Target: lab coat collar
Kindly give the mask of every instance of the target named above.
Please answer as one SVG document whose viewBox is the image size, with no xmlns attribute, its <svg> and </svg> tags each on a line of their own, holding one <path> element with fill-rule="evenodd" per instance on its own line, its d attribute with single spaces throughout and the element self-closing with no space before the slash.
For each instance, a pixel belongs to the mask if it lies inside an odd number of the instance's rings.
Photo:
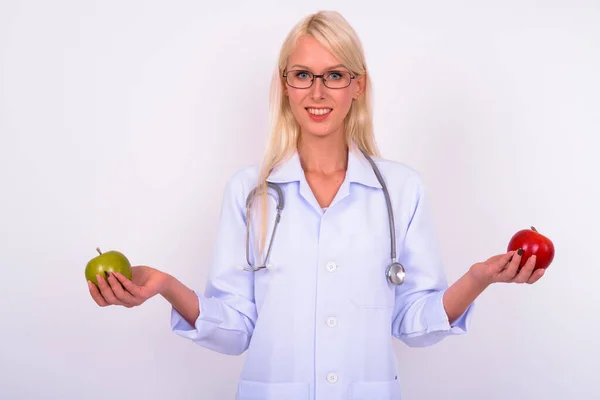
<svg viewBox="0 0 600 400">
<path fill-rule="evenodd" d="M 348 157 L 348 164 L 346 174 L 346 181 L 350 183 L 356 183 L 375 188 L 382 188 L 369 162 L 364 156 L 358 147 L 354 144 L 349 146 Z M 266 181 L 276 183 L 286 183 L 305 180 L 305 176 L 299 159 L 299 155 L 296 150 L 290 158 L 282 163 L 272 171 Z"/>
</svg>

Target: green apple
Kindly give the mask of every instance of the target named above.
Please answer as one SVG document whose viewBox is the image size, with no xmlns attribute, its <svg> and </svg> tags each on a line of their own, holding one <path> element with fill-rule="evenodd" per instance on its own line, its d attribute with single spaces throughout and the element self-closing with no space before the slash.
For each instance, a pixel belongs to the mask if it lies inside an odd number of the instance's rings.
<svg viewBox="0 0 600 400">
<path fill-rule="evenodd" d="M 85 271 L 86 279 L 97 285 L 98 285 L 96 274 L 99 274 L 105 278 L 107 277 L 106 272 L 119 272 L 130 280 L 132 277 L 132 271 L 130 262 L 121 252 L 112 250 L 104 253 L 103 254 L 99 248 L 96 249 L 99 255 L 93 258 L 87 263 Z"/>
</svg>

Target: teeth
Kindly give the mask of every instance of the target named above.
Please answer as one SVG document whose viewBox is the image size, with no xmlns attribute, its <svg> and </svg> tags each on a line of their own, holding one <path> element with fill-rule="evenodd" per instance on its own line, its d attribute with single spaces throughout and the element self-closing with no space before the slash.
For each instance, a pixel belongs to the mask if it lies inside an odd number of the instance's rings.
<svg viewBox="0 0 600 400">
<path fill-rule="evenodd" d="M 308 112 L 314 115 L 324 115 L 330 112 L 333 109 L 323 109 L 307 108 Z"/>
</svg>

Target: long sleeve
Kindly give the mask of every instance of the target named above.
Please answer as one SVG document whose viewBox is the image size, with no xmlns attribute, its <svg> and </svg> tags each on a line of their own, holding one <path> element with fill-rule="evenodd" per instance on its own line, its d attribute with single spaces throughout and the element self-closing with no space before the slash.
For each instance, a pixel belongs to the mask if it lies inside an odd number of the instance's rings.
<svg viewBox="0 0 600 400">
<path fill-rule="evenodd" d="M 257 317 L 256 307 L 254 301 L 253 274 L 238 268 L 246 264 L 245 247 L 245 201 L 243 180 L 240 172 L 227 183 L 224 194 L 213 260 L 204 294 L 196 292 L 199 299 L 200 315 L 192 327 L 175 308 L 171 308 L 171 328 L 175 333 L 191 340 L 201 346 L 224 354 L 237 355 L 247 350 Z"/>
<path fill-rule="evenodd" d="M 392 327 L 393 335 L 411 347 L 421 347 L 433 345 L 448 336 L 466 333 L 470 324 L 474 304 L 470 305 L 460 317 L 450 324 L 443 305 L 443 296 L 448 286 L 431 219 L 428 208 L 427 199 L 420 178 L 416 174 L 416 189 L 410 192 L 416 194 L 410 201 L 413 205 L 413 211 L 409 221 L 400 247 L 399 260 L 404 266 L 406 270 L 406 279 L 404 283 L 396 288 L 396 302 Z"/>
</svg>

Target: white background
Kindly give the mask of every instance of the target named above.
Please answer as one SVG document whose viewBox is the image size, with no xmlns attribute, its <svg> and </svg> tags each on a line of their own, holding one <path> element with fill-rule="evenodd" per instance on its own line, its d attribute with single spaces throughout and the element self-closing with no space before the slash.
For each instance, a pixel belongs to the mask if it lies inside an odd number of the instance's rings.
<svg viewBox="0 0 600 400">
<path fill-rule="evenodd" d="M 267 129 L 268 87 L 280 44 L 292 25 L 309 13 L 322 9 L 338 9 L 353 24 L 363 41 L 374 86 L 376 135 L 385 157 L 405 162 L 420 171 L 432 196 L 433 211 L 450 283 L 475 263 L 503 251 L 514 231 L 534 225 L 556 243 L 556 257 L 547 275 L 536 286 L 495 284 L 479 298 L 471 332 L 425 349 L 411 349 L 397 342 L 405 399 L 595 399 L 599 397 L 600 347 L 600 276 L 598 258 L 600 215 L 598 136 L 600 132 L 600 4 L 596 1 L 438 1 L 381 3 L 352 0 L 267 3 L 231 1 L 1 1 L 0 10 L 0 399 L 232 399 L 244 358 L 215 354 L 173 334 L 169 328 L 169 305 L 160 296 L 135 309 L 97 307 L 88 294 L 83 270 L 97 248 L 122 250 L 134 264 L 146 264 L 167 271 L 195 289 L 204 289 L 224 183 L 237 169 L 260 161 Z"/>
</svg>

